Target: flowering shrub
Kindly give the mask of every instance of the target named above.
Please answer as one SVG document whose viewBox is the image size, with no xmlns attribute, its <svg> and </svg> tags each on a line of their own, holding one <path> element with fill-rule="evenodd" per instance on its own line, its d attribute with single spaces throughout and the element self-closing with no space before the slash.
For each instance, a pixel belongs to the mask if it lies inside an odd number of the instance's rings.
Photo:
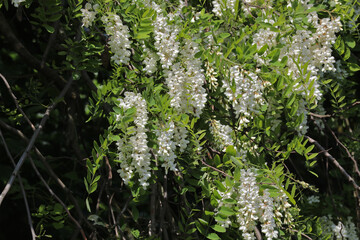
<svg viewBox="0 0 360 240">
<path fill-rule="evenodd" d="M 359 196 L 357 164 L 351 165 L 338 161 L 313 138 L 322 136 L 327 127 L 331 130 L 346 112 L 356 105 L 351 79 L 360 68 L 358 64 L 358 19 L 360 7 L 358 1 L 311 1 L 307 0 L 277 1 L 253 0 L 174 1 L 124 0 L 118 1 L 89 0 L 79 2 L 73 18 L 81 22 L 81 42 L 68 41 L 66 47 L 71 60 L 78 70 L 88 72 L 97 89 L 88 100 L 89 121 L 108 120 L 99 141 L 94 142 L 92 156 L 86 159 L 87 175 L 84 180 L 87 193 L 85 204 L 95 228 L 107 228 L 107 237 L 151 239 L 289 239 L 294 236 L 310 239 L 359 239 L 352 219 L 360 217 L 352 211 L 344 211 L 333 217 L 320 209 L 311 210 L 315 204 L 324 204 L 324 209 L 339 206 L 340 201 L 329 203 L 319 201 L 327 195 L 323 186 L 317 186 L 313 178 L 325 177 L 318 168 L 330 162 L 334 164 L 331 174 L 339 171 L 349 183 L 344 191 L 356 193 L 346 208 L 356 207 Z M 79 60 L 71 55 L 77 45 L 89 47 Z M 109 198 L 106 207 L 102 195 L 105 187 L 99 188 L 98 183 L 112 186 L 106 189 Z M 348 143 L 353 152 L 349 158 L 359 154 L 359 148 Z M 104 169 L 119 175 L 107 179 Z M 72 71 L 72 67 L 65 63 L 62 69 Z M 352 124 L 347 124 L 350 130 L 360 135 L 358 128 L 351 130 Z M 103 222 L 106 218 L 110 219 L 110 225 Z M 117 209 L 118 217 L 114 215 L 113 208 Z M 15 7 L 22 1 L 13 1 Z M 325 118 L 333 119 L 326 124 Z M 113 196 L 117 203 L 112 203 Z"/>
</svg>

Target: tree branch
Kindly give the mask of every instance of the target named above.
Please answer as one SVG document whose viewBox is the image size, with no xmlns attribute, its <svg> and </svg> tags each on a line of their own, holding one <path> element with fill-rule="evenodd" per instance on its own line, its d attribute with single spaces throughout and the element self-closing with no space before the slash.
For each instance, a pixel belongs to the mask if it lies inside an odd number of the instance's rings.
<svg viewBox="0 0 360 240">
<path fill-rule="evenodd" d="M 30 161 L 31 164 L 35 172 L 41 181 L 47 189 L 51 195 L 52 196 L 61 204 L 63 208 L 66 212 L 69 217 L 75 224 L 79 230 L 84 240 L 87 240 L 85 233 L 80 224 L 71 214 L 64 202 L 54 193 L 50 187 L 46 182 L 38 170 L 31 157 L 29 157 Z"/>
<path fill-rule="evenodd" d="M 356 183 L 355 181 L 346 171 L 339 163 L 335 158 L 326 151 L 325 150 L 317 141 L 308 136 L 304 136 L 310 141 L 308 142 L 315 144 L 320 150 L 324 152 L 324 154 L 328 159 L 332 161 L 332 162 L 340 171 L 347 179 L 348 181 L 352 183 L 353 187 L 358 190 L 360 190 L 360 188 Z"/>
<path fill-rule="evenodd" d="M 39 158 L 42 162 L 45 168 L 47 169 L 48 173 L 52 179 L 56 182 L 67 195 L 72 203 L 73 203 L 76 210 L 80 218 L 93 230 L 95 230 L 95 229 L 88 221 L 83 214 L 81 209 L 76 199 L 73 195 L 72 193 L 63 182 L 56 174 L 52 169 L 50 165 L 47 163 L 46 159 L 35 145 L 34 149 L 35 153 Z M 12 127 L 1 121 L 0 122 L 0 126 L 12 132 L 17 135 L 26 142 L 29 143 L 29 139 L 19 130 Z"/>
<path fill-rule="evenodd" d="M 16 176 L 21 168 L 31 149 L 32 149 L 35 142 L 40 132 L 43 128 L 46 122 L 49 117 L 50 113 L 55 107 L 58 102 L 62 99 L 70 87 L 73 81 L 72 77 L 70 79 L 64 88 L 51 106 L 47 108 L 38 128 L 36 130 L 33 134 L 28 145 L 25 150 L 17 164 L 8 182 L 5 187 L 0 196 L 0 205 L 10 189 L 14 181 Z M 0 14 L 1 16 L 1 11 Z"/>
<path fill-rule="evenodd" d="M 20 187 L 23 197 L 27 215 L 29 225 L 32 238 L 32 240 L 36 240 L 36 236 L 34 228 L 32 222 L 31 214 L 29 206 L 27 199 L 26 194 L 22 181 L 21 175 L 19 174 L 18 173 L 18 178 Z M 0 137 L 2 140 L 6 153 L 11 161 L 14 167 L 16 166 L 15 162 L 10 152 L 2 133 L 1 128 L 0 131 Z"/>
</svg>

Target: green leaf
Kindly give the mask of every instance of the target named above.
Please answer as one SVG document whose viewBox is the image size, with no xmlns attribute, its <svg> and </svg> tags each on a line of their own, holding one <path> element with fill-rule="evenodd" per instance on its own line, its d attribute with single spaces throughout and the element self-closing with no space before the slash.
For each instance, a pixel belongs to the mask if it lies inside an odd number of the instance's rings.
<svg viewBox="0 0 360 240">
<path fill-rule="evenodd" d="M 207 226 L 209 224 L 208 221 L 203 220 L 205 219 L 198 218 L 198 221 L 203 225 Z"/>
<path fill-rule="evenodd" d="M 259 49 L 261 50 L 258 50 L 258 55 L 261 55 L 259 56 L 263 55 L 268 48 L 268 45 L 266 44 Z"/>
<path fill-rule="evenodd" d="M 89 202 L 89 198 L 86 198 L 86 202 L 85 200 L 87 210 L 89 211 L 87 212 L 91 212 L 90 203 Z"/>
<path fill-rule="evenodd" d="M 222 206 L 219 211 L 219 213 L 227 217 L 234 215 L 234 211 L 230 208 L 228 207 Z"/>
<path fill-rule="evenodd" d="M 47 24 L 44 24 L 45 29 L 50 33 L 54 33 L 55 30 L 54 27 L 51 26 Z"/>
<path fill-rule="evenodd" d="M 291 191 L 291 196 L 294 197 L 295 195 L 296 190 L 296 186 L 294 184 Z"/>
<path fill-rule="evenodd" d="M 355 72 L 360 70 L 360 68 L 358 64 L 354 63 L 347 63 L 348 67 L 349 67 L 350 71 Z"/>
<path fill-rule="evenodd" d="M 309 160 L 315 158 L 318 154 L 319 153 L 315 153 L 311 154 L 308 158 Z"/>
<path fill-rule="evenodd" d="M 229 145 L 226 149 L 226 154 L 228 154 L 230 156 L 236 156 L 236 151 L 234 147 L 235 146 Z"/>
<path fill-rule="evenodd" d="M 356 42 L 352 37 L 351 35 L 346 35 L 345 38 L 345 42 L 348 47 L 353 48 L 356 46 Z"/>
<path fill-rule="evenodd" d="M 234 179 L 237 181 L 239 181 L 241 176 L 240 168 L 238 167 L 237 167 L 234 172 Z"/>
<path fill-rule="evenodd" d="M 98 185 L 96 181 L 95 183 L 94 183 L 91 185 L 89 194 L 94 193 L 92 192 L 96 191 Z"/>
<path fill-rule="evenodd" d="M 226 232 L 226 229 L 223 227 L 219 225 L 215 225 L 211 227 L 217 232 L 221 232 L 222 233 Z"/>
<path fill-rule="evenodd" d="M 137 222 L 137 221 L 139 217 L 139 212 L 137 208 L 135 207 L 137 206 L 132 206 L 132 215 L 135 222 Z"/>
<path fill-rule="evenodd" d="M 221 192 L 225 192 L 226 191 L 226 187 L 218 180 L 215 180 L 215 183 L 217 187 Z"/>
<path fill-rule="evenodd" d="M 217 240 L 222 239 L 215 233 L 211 233 L 207 235 L 207 238 L 213 240 Z"/>
<path fill-rule="evenodd" d="M 345 50 L 345 52 L 343 58 L 344 61 L 348 60 L 350 58 L 351 54 L 350 48 L 346 47 Z"/>
<path fill-rule="evenodd" d="M 140 231 L 136 229 L 132 229 L 131 231 L 132 235 L 136 238 L 139 238 L 140 236 Z"/>
</svg>

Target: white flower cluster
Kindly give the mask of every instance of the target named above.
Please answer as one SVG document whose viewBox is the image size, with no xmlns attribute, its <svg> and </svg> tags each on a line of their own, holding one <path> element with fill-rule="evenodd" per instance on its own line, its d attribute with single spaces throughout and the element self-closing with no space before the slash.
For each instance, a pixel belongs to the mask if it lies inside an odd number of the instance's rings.
<svg viewBox="0 0 360 240">
<path fill-rule="evenodd" d="M 12 0 L 12 4 L 16 7 L 18 7 L 20 3 L 25 2 L 25 0 Z"/>
<path fill-rule="evenodd" d="M 334 65 L 335 61 L 334 57 L 332 55 L 332 46 L 335 42 L 336 38 L 335 34 L 341 30 L 340 17 L 332 20 L 328 18 L 319 19 L 316 12 L 313 12 L 308 15 L 309 22 L 317 29 L 315 33 L 309 30 L 297 30 L 295 35 L 290 39 L 282 39 L 281 41 L 287 45 L 283 48 L 280 57 L 287 56 L 289 57 L 287 64 L 289 68 L 288 76 L 292 75 L 293 79 L 298 79 L 303 78 L 304 80 L 309 76 L 307 81 L 301 83 L 296 83 L 294 86 L 294 90 L 304 96 L 304 98 L 309 97 L 312 91 L 318 101 L 321 97 L 321 93 L 319 88 L 318 77 L 319 73 L 329 71 L 335 71 Z M 307 63 L 307 69 L 299 69 L 299 66 L 302 67 Z"/>
<path fill-rule="evenodd" d="M 262 92 L 264 88 L 261 80 L 259 80 L 256 74 L 244 70 L 240 70 L 240 66 L 235 66 L 230 68 L 230 80 L 223 80 L 223 86 L 225 89 L 225 94 L 228 100 L 232 105 L 234 109 L 237 116 L 243 115 L 242 124 L 246 125 L 253 112 L 257 113 L 260 105 L 265 102 L 262 96 Z"/>
<path fill-rule="evenodd" d="M 352 221 L 352 217 L 348 217 L 348 218 L 344 225 L 341 221 L 338 221 L 338 224 L 335 224 L 332 219 L 332 215 L 327 215 L 329 216 L 324 216 L 320 218 L 320 222 L 322 226 L 322 229 L 324 233 L 324 235 L 330 235 L 332 240 L 334 238 L 337 240 L 347 240 L 345 239 L 352 240 L 359 240 L 357 234 L 355 225 Z"/>
<path fill-rule="evenodd" d="M 320 199 L 319 196 L 311 195 L 313 196 L 309 196 L 307 200 L 310 205 L 317 204 L 315 203 L 320 203 Z"/>
<path fill-rule="evenodd" d="M 169 121 L 171 122 L 167 122 L 154 131 L 157 137 L 158 143 L 158 147 L 157 156 L 161 158 L 163 162 L 161 166 L 165 168 L 166 174 L 170 168 L 171 171 L 178 171 L 175 161 L 177 157 L 175 151 L 178 146 L 180 153 L 184 152 L 189 142 L 186 138 L 187 138 L 187 131 L 185 127 L 181 126 L 176 126 L 173 121 Z"/>
<path fill-rule="evenodd" d="M 125 98 L 120 100 L 119 106 L 125 111 L 128 109 L 135 107 L 136 108 L 136 112 L 134 116 L 134 126 L 131 132 L 127 132 L 117 143 L 119 152 L 118 156 L 121 163 L 118 171 L 125 184 L 127 184 L 136 172 L 139 176 L 139 181 L 141 186 L 145 188 L 149 185 L 148 180 L 151 175 L 151 170 L 150 165 L 151 161 L 150 156 L 149 149 L 147 145 L 147 136 L 146 134 L 147 130 L 146 126 L 148 119 L 146 101 L 142 98 L 141 94 L 137 94 L 132 92 L 125 92 Z M 117 115 L 117 121 L 121 121 L 124 116 L 120 115 Z"/>
<path fill-rule="evenodd" d="M 99 7 L 99 5 L 98 4 L 94 4 L 93 7 L 90 3 L 86 3 L 84 9 L 81 9 L 81 10 L 83 17 L 82 22 L 84 27 L 90 27 L 95 19 L 97 12 L 96 12 Z M 93 10 L 95 11 L 92 11 Z"/>
<path fill-rule="evenodd" d="M 185 113 L 193 112 L 198 118 L 201 114 L 206 102 L 206 91 L 202 86 L 205 82 L 205 78 L 201 66 L 202 62 L 193 56 L 198 52 L 198 45 L 190 40 L 186 39 L 184 41 L 184 46 L 181 51 L 179 51 L 180 42 L 176 40 L 179 30 L 177 26 L 173 24 L 168 24 L 168 21 L 174 20 L 175 16 L 179 15 L 179 10 L 173 14 L 169 14 L 166 18 L 163 14 L 161 8 L 157 4 L 153 3 L 153 8 L 157 13 L 157 17 L 153 24 L 154 25 L 155 43 L 155 47 L 158 51 L 157 54 L 160 58 L 161 65 L 164 69 L 164 73 L 166 80 L 166 84 L 169 89 L 169 94 L 171 98 L 171 106 L 180 112 Z M 180 54 L 181 61 L 177 62 L 175 61 L 179 54 Z M 181 9 L 181 3 L 178 9 Z"/>
<path fill-rule="evenodd" d="M 235 14 L 235 8 L 236 0 L 214 0 L 212 1 L 213 7 L 213 12 L 216 16 L 221 17 L 223 15 L 222 12 L 223 10 L 227 9 L 231 10 L 232 13 Z"/>
<path fill-rule="evenodd" d="M 163 162 L 161 166 L 165 168 L 165 172 L 167 173 L 169 169 L 172 171 L 177 171 L 176 166 L 175 160 L 177 156 L 175 155 L 176 145 L 174 141 L 173 142 L 174 137 L 175 127 L 174 123 L 171 121 L 164 126 L 160 127 L 160 129 L 155 130 L 156 136 L 157 136 L 158 144 L 159 148 L 157 152 L 157 155 L 162 158 Z"/>
<path fill-rule="evenodd" d="M 212 65 L 209 61 L 206 61 L 205 64 L 206 72 L 205 74 L 209 83 L 209 88 L 215 90 L 217 89 L 218 85 L 217 79 L 216 76 L 217 73 Z"/>
<path fill-rule="evenodd" d="M 210 126 L 210 130 L 211 132 L 214 137 L 214 139 L 217 144 L 219 150 L 224 151 L 225 151 L 227 146 L 232 145 L 234 145 L 231 135 L 233 131 L 230 126 L 224 125 L 223 125 L 217 120 L 211 120 Z"/>
<path fill-rule="evenodd" d="M 266 58 L 271 49 L 278 44 L 284 45 L 281 49 L 279 60 L 286 56 L 288 59 L 287 63 L 288 71 L 288 75 L 294 79 L 293 92 L 302 96 L 303 100 L 299 102 L 299 106 L 296 115 L 304 114 L 304 118 L 297 130 L 302 135 L 307 132 L 307 117 L 306 102 L 314 95 L 316 102 L 321 99 L 321 95 L 320 86 L 318 82 L 319 75 L 327 71 L 335 71 L 335 59 L 332 55 L 332 46 L 335 42 L 336 38 L 335 34 L 341 30 L 341 25 L 340 18 L 327 18 L 319 19 L 316 12 L 310 12 L 307 17 L 309 22 L 317 30 L 313 31 L 305 29 L 301 30 L 296 30 L 295 34 L 289 37 L 282 38 L 277 43 L 277 37 L 280 33 L 272 31 L 270 28 L 260 30 L 254 34 L 253 41 L 257 46 L 257 50 L 261 48 L 267 43 L 268 48 L 262 56 L 255 55 L 258 65 L 269 64 L 270 60 Z M 299 1 L 307 10 L 312 7 L 308 0 Z M 271 19 L 263 22 L 273 25 L 275 21 Z M 291 6 L 291 0 L 288 5 Z"/>
<path fill-rule="evenodd" d="M 171 98 L 171 106 L 181 113 L 191 113 L 198 117 L 200 116 L 207 100 L 206 97 L 207 95 L 205 90 L 202 86 L 205 82 L 205 77 L 203 73 L 203 69 L 201 67 L 201 61 L 193 56 L 198 50 L 198 45 L 190 40 L 185 40 L 184 46 L 180 55 L 182 62 L 175 63 L 169 70 L 165 70 L 166 84 L 169 89 L 169 94 Z"/>
<path fill-rule="evenodd" d="M 187 140 L 187 136 L 188 132 L 186 128 L 187 127 L 181 126 L 175 126 L 174 135 L 174 140 L 176 144 L 179 148 L 179 150 L 181 153 L 184 152 L 189 142 L 189 140 Z"/>
<path fill-rule="evenodd" d="M 274 218 L 274 207 L 275 209 L 274 201 L 270 196 L 268 191 L 264 190 L 262 195 L 260 195 L 258 185 L 256 181 L 256 173 L 249 169 L 247 170 L 241 169 L 240 185 L 238 188 L 230 187 L 225 193 L 219 192 L 223 199 L 218 202 L 219 204 L 215 211 L 221 212 L 221 207 L 233 208 L 234 206 L 231 202 L 222 201 L 228 199 L 236 199 L 237 203 L 235 209 L 238 209 L 236 216 L 236 220 L 240 227 L 238 229 L 242 231 L 242 235 L 245 240 L 252 240 L 256 239 L 254 233 L 255 227 L 259 221 L 261 224 L 261 230 L 265 235 L 268 240 L 270 240 L 278 237 L 278 231 L 275 230 L 276 226 Z M 231 221 L 229 218 L 223 219 L 219 218 L 215 218 L 220 225 L 226 228 L 231 225 Z"/>
<path fill-rule="evenodd" d="M 257 49 L 260 49 L 266 45 L 268 46 L 268 48 L 263 54 L 263 56 L 258 56 L 257 52 L 254 56 L 255 61 L 256 60 L 259 65 L 269 64 L 270 60 L 271 59 L 264 59 L 264 56 L 267 56 L 269 52 L 269 49 L 272 49 L 277 43 L 276 36 L 277 38 L 278 33 L 273 31 L 269 28 L 261 28 L 260 30 L 253 35 L 253 42 L 257 45 Z M 276 22 L 272 19 L 265 19 L 264 22 L 272 25 Z"/>
<path fill-rule="evenodd" d="M 146 73 L 150 75 L 154 73 L 157 69 L 157 62 L 159 58 L 158 55 L 149 49 L 144 45 L 143 46 L 144 51 L 143 53 L 144 61 L 143 61 L 146 67 L 143 69 Z"/>
<path fill-rule="evenodd" d="M 174 62 L 179 52 L 179 42 L 176 40 L 179 30 L 177 26 L 168 24 L 168 17 L 164 16 L 161 9 L 159 5 L 153 3 L 152 5 L 153 9 L 157 12 L 157 17 L 153 24 L 154 28 L 155 42 L 155 47 L 158 52 L 163 69 L 169 69 Z"/>
<path fill-rule="evenodd" d="M 101 18 L 105 26 L 105 30 L 108 35 L 110 35 L 108 45 L 109 43 L 110 48 L 114 55 L 110 58 L 117 64 L 126 64 L 129 62 L 131 53 L 129 49 L 131 48 L 131 41 L 129 40 L 130 36 L 128 27 L 123 24 L 119 16 L 114 13 L 108 13 L 108 15 Z"/>
</svg>

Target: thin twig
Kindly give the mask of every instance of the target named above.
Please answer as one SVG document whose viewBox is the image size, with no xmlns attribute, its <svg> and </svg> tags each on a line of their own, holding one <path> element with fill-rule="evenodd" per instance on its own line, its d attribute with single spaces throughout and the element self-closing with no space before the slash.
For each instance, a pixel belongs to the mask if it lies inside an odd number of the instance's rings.
<svg viewBox="0 0 360 240">
<path fill-rule="evenodd" d="M 333 115 L 326 114 L 328 115 L 322 115 L 310 112 L 308 113 L 311 117 L 312 116 L 319 118 L 328 118 L 332 116 Z"/>
<path fill-rule="evenodd" d="M 114 196 L 114 192 L 109 199 L 108 193 L 107 195 L 108 199 L 108 203 L 111 215 L 113 222 L 116 238 L 119 238 L 119 234 L 118 229 L 116 225 L 116 221 L 114 213 L 112 206 L 112 200 Z"/>
<path fill-rule="evenodd" d="M 28 221 L 32 238 L 34 240 L 36 239 L 36 236 L 34 228 L 32 222 L 31 214 L 29 206 L 27 199 L 26 194 L 22 181 L 21 175 L 19 174 L 18 173 L 18 178 L 20 187 L 23 197 L 25 205 Z M 14 167 L 16 166 L 15 162 L 11 154 L 4 138 L 2 132 L 0 128 L 0 136 L 4 145 L 5 150 Z"/>
<path fill-rule="evenodd" d="M 16 107 L 20 113 L 21 113 L 32 129 L 34 131 L 35 131 L 35 127 L 24 112 L 21 108 L 18 103 L 18 101 L 16 97 L 12 91 L 10 86 L 5 77 L 0 73 L 0 76 L 4 82 L 5 85 L 9 92 L 9 93 L 13 99 L 16 106 Z"/>
<path fill-rule="evenodd" d="M 330 127 L 325 123 L 326 128 L 328 129 L 336 141 L 346 152 L 349 158 L 353 161 L 354 167 L 355 172 L 359 175 L 357 176 L 360 177 L 360 173 L 357 163 L 356 159 L 354 158 L 348 149 L 337 137 Z"/>
<path fill-rule="evenodd" d="M 47 59 L 49 53 L 52 48 L 52 47 L 55 42 L 57 36 L 58 30 L 60 26 L 60 20 L 57 20 L 54 24 L 54 31 L 51 35 L 45 50 L 43 56 L 42 55 L 41 65 L 40 63 L 41 68 L 43 68 Z"/>
<path fill-rule="evenodd" d="M 257 239 L 258 240 L 262 240 L 262 236 L 260 231 L 256 225 L 255 227 L 255 235 Z"/>
<path fill-rule="evenodd" d="M 150 220 L 151 218 L 150 227 L 150 236 L 155 236 L 156 232 L 156 204 L 157 188 L 156 183 L 155 183 L 151 185 L 151 191 L 150 208 Z"/>
<path fill-rule="evenodd" d="M 303 233 L 301 233 L 302 236 L 310 240 L 314 240 L 312 238 L 307 235 Z M 299 231 L 295 229 L 291 229 L 291 231 L 295 232 L 299 232 Z"/>
<path fill-rule="evenodd" d="M 8 182 L 5 187 L 0 196 L 0 205 L 10 189 L 14 181 L 16 176 L 21 168 L 31 149 L 32 149 L 35 142 L 40 132 L 43 128 L 46 122 L 49 117 L 50 113 L 55 107 L 59 100 L 60 101 L 65 95 L 65 94 L 70 87 L 73 81 L 73 78 L 70 78 L 70 79 L 64 88 L 51 106 L 47 108 L 43 117 L 40 123 L 40 124 L 33 134 L 28 145 L 23 153 L 14 170 Z"/>
<path fill-rule="evenodd" d="M 203 164 L 208 167 L 220 173 L 224 176 L 226 177 L 233 178 L 233 177 L 218 169 L 208 164 L 203 160 L 205 159 L 200 159 L 200 160 L 202 163 Z"/>
<path fill-rule="evenodd" d="M 167 203 L 166 205 L 167 197 L 167 176 L 165 173 L 164 178 L 164 186 L 162 189 L 163 200 L 161 201 L 160 202 L 160 233 L 162 234 L 163 238 L 163 239 L 167 240 L 169 239 L 167 229 L 167 224 L 165 224 L 165 219 L 164 217 L 166 210 Z"/>
<path fill-rule="evenodd" d="M 325 156 L 330 160 L 332 161 L 332 162 L 340 171 L 347 179 L 348 181 L 352 183 L 353 187 L 358 190 L 360 190 L 360 188 L 356 183 L 355 181 L 346 171 L 339 163 L 335 158 L 326 151 L 325 150 L 317 141 L 308 136 L 305 137 L 310 141 L 308 142 L 315 144 L 319 149 L 323 151 Z"/>
<path fill-rule="evenodd" d="M 38 149 L 35 145 L 34 148 L 35 153 L 42 162 L 47 171 L 50 176 L 61 188 L 67 195 L 74 205 L 75 208 L 78 214 L 83 221 L 93 230 L 95 230 L 95 229 L 84 216 L 82 211 L 76 199 L 73 195 L 72 193 L 63 182 L 56 174 L 52 169 L 50 165 L 47 163 L 46 159 Z M 0 122 L 0 126 L 7 130 L 12 132 L 17 135 L 23 140 L 27 143 L 29 143 L 29 139 L 19 130 L 10 126 L 5 123 L 1 121 Z"/>
<path fill-rule="evenodd" d="M 84 239 L 86 240 L 87 238 L 84 231 L 81 226 L 80 224 L 72 215 L 65 204 L 53 191 L 44 179 L 38 170 L 31 157 L 30 155 L 29 159 L 32 166 L 35 172 L 39 178 L 51 195 L 52 196 L 61 204 L 63 208 L 66 212 L 69 217 L 75 224 L 79 230 L 83 238 Z"/>
</svg>

